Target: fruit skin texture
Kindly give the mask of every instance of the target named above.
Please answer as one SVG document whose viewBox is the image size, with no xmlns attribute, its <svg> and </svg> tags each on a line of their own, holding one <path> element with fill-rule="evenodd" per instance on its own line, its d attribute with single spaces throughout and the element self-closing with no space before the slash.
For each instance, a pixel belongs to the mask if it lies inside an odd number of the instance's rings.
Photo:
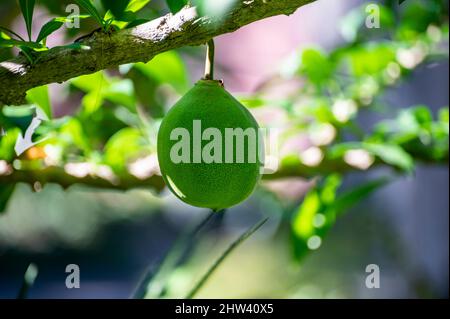
<svg viewBox="0 0 450 319">
<path fill-rule="evenodd" d="M 257 157 L 256 163 L 248 163 L 247 143 L 245 143 L 245 158 L 244 163 L 225 163 L 225 138 L 222 139 L 222 163 L 192 163 L 193 120 L 201 120 L 202 132 L 209 127 L 219 129 L 223 137 L 225 137 L 225 128 L 251 128 L 258 132 L 258 124 L 248 110 L 230 94 L 224 89 L 220 82 L 211 80 L 201 80 L 175 104 L 162 121 L 158 134 L 158 141 L 157 146 L 159 163 L 164 180 L 173 193 L 179 198 L 190 205 L 218 210 L 233 206 L 245 200 L 253 191 L 260 177 L 260 164 Z M 170 140 L 171 131 L 175 128 L 185 128 L 189 131 L 191 138 L 191 162 L 174 164 L 170 157 L 170 150 L 177 140 Z M 262 140 L 257 146 L 257 152 L 262 146 Z M 202 148 L 210 141 L 202 141 Z M 234 147 L 236 151 L 236 143 Z"/>
</svg>

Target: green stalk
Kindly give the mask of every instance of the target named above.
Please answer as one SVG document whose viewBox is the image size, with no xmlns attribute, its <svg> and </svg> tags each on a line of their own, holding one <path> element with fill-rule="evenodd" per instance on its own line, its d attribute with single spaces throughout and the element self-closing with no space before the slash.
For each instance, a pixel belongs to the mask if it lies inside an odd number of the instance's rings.
<svg viewBox="0 0 450 319">
<path fill-rule="evenodd" d="M 205 72 L 204 79 L 207 80 L 213 80 L 214 78 L 214 66 L 215 50 L 215 46 L 214 41 L 212 38 L 207 44 L 207 50 L 205 66 Z"/>
<path fill-rule="evenodd" d="M 211 211 L 199 224 L 185 232 L 185 233 L 178 237 L 172 247 L 161 261 L 155 266 L 150 266 L 147 270 L 138 284 L 136 289 L 131 298 L 136 299 L 143 299 L 147 294 L 149 286 L 160 278 L 162 277 L 161 281 L 165 279 L 166 274 L 172 270 L 180 261 L 180 260 L 185 253 L 189 243 L 192 243 L 193 238 L 199 233 L 216 213 Z M 161 288 L 159 292 L 154 295 L 160 296 L 164 293 L 163 288 Z"/>
<path fill-rule="evenodd" d="M 24 275 L 24 278 L 19 292 L 17 296 L 17 299 L 26 299 L 28 295 L 28 293 L 30 289 L 33 285 L 38 274 L 38 269 L 36 265 L 32 263 L 30 263 Z"/>
<path fill-rule="evenodd" d="M 214 272 L 220 265 L 231 253 L 237 247 L 253 234 L 261 227 L 267 222 L 268 218 L 264 219 L 249 229 L 245 232 L 228 247 L 224 252 L 214 263 L 203 276 L 189 293 L 185 299 L 192 299 L 204 285 L 210 277 Z"/>
</svg>

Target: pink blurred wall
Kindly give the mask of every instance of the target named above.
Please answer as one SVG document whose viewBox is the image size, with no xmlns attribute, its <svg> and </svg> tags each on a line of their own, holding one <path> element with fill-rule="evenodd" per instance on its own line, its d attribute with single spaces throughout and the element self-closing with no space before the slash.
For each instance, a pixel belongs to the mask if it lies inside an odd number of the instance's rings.
<svg viewBox="0 0 450 319">
<path fill-rule="evenodd" d="M 233 33 L 221 36 L 216 39 L 217 62 L 219 67 L 217 76 L 224 79 L 228 88 L 234 92 L 244 93 L 251 92 L 268 77 L 277 72 L 283 60 L 299 48 L 307 46 L 319 46 L 326 49 L 335 45 L 341 40 L 339 30 L 336 26 L 339 20 L 351 7 L 355 5 L 355 1 L 349 0 L 321 0 L 303 7 L 290 16 L 277 16 L 253 23 Z"/>
</svg>

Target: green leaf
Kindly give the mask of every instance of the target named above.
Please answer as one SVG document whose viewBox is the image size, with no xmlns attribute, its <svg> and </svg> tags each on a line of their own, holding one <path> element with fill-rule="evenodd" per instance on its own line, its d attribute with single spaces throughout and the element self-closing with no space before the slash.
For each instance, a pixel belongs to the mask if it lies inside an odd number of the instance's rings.
<svg viewBox="0 0 450 319">
<path fill-rule="evenodd" d="M 13 39 L 7 39 L 3 37 L 0 37 L 0 47 L 10 47 L 15 46 L 19 47 L 21 46 L 30 48 L 35 49 L 41 49 L 44 47 L 40 44 L 35 42 L 24 41 Z"/>
<path fill-rule="evenodd" d="M 312 82 L 318 85 L 322 84 L 326 81 L 329 80 L 333 73 L 334 67 L 329 58 L 323 53 L 317 50 L 313 49 L 307 49 L 303 51 L 301 58 L 300 73 L 304 75 Z"/>
<path fill-rule="evenodd" d="M 0 32 L 1 30 L 4 34 L 4 32 L 9 33 L 9 34 L 14 36 L 19 40 L 25 41 L 20 35 L 13 31 L 5 27 L 1 27 L 0 25 Z M 10 39 L 10 37 L 8 36 L 6 37 L 4 37 L 6 39 Z M 2 37 L 3 39 L 3 35 L 0 37 L 1 39 Z"/>
<path fill-rule="evenodd" d="M 75 78 L 71 80 L 71 84 L 83 91 L 87 93 L 89 92 L 98 90 L 100 83 L 106 82 L 108 83 L 109 82 L 102 71 L 100 71 L 95 73 L 87 75 L 80 76 Z"/>
<path fill-rule="evenodd" d="M 439 121 L 449 124 L 449 120 L 450 116 L 449 117 L 450 111 L 449 113 L 449 108 L 442 108 L 439 110 L 438 117 Z"/>
<path fill-rule="evenodd" d="M 191 0 L 192 4 L 196 7 L 198 12 L 200 16 L 207 16 L 213 18 L 213 20 L 218 20 L 220 21 L 227 16 L 227 15 L 235 6 L 238 0 L 219 0 L 221 1 L 213 0 Z"/>
<path fill-rule="evenodd" d="M 6 211 L 5 210 L 9 201 L 13 194 L 15 187 L 15 185 L 4 185 L 0 186 L 0 214 L 1 214 Z"/>
<path fill-rule="evenodd" d="M 91 151 L 89 140 L 85 133 L 82 126 L 80 122 L 77 118 L 71 118 L 67 123 L 63 124 L 60 130 L 60 143 L 68 145 L 73 145 L 84 152 L 85 155 L 88 155 Z"/>
<path fill-rule="evenodd" d="M 15 154 L 14 147 L 17 139 L 21 132 L 20 128 L 19 129 L 18 127 L 7 130 L 5 135 L 1 137 L 0 138 L 0 160 L 4 160 L 8 162 L 10 162 L 15 158 Z"/>
<path fill-rule="evenodd" d="M 339 196 L 333 204 L 333 207 L 337 215 L 341 215 L 354 205 L 368 196 L 375 191 L 389 183 L 391 180 L 387 178 L 381 178 L 376 180 L 367 182 L 367 183 L 359 186 Z"/>
<path fill-rule="evenodd" d="M 339 196 L 337 194 L 338 189 L 342 183 L 341 175 L 333 174 L 324 179 L 323 183 L 317 185 L 308 192 L 303 201 L 294 215 L 291 226 L 291 233 L 294 251 L 294 257 L 298 261 L 305 256 L 307 252 L 320 246 L 320 241 L 328 232 L 335 222 L 337 217 L 347 210 L 352 206 L 366 197 L 376 190 L 385 185 L 390 179 L 383 178 L 361 185 Z"/>
<path fill-rule="evenodd" d="M 396 166 L 402 169 L 407 172 L 411 172 L 414 168 L 414 161 L 411 155 L 404 150 L 400 146 L 391 144 L 366 143 L 362 143 L 363 148 L 374 155 L 378 157 L 386 163 L 392 165 Z"/>
<path fill-rule="evenodd" d="M 124 80 L 115 81 L 110 84 L 110 86 L 105 89 L 102 93 L 103 97 L 107 100 L 116 104 L 119 105 L 125 106 L 130 109 L 135 109 L 136 101 L 135 102 L 134 89 L 133 82 L 128 79 L 122 79 Z"/>
<path fill-rule="evenodd" d="M 149 21 L 151 20 L 147 19 L 138 19 L 135 13 L 139 11 L 148 4 L 151 0 L 131 0 L 128 4 L 120 18 L 121 22 L 117 20 L 112 22 L 112 25 L 117 26 L 119 29 L 130 28 Z M 112 11 L 108 10 L 105 15 L 104 20 L 114 19 L 114 15 Z"/>
<path fill-rule="evenodd" d="M 82 100 L 83 109 L 82 110 L 85 115 L 89 115 L 97 111 L 104 101 L 106 92 L 109 92 L 109 88 L 111 84 L 111 79 L 106 76 L 104 72 L 100 71 L 95 73 L 87 75 L 81 76 L 71 80 L 71 84 L 75 86 L 83 91 L 87 93 Z"/>
<path fill-rule="evenodd" d="M 158 55 L 149 62 L 145 64 L 143 63 L 137 63 L 133 67 L 141 71 L 144 75 L 160 84 L 164 84 L 166 83 L 171 85 L 180 93 L 184 93 L 188 88 L 188 82 L 187 69 L 182 59 L 176 51 L 169 51 Z"/>
<path fill-rule="evenodd" d="M 332 174 L 323 180 L 323 182 L 313 187 L 307 194 L 293 217 L 291 228 L 291 232 L 295 258 L 298 262 L 309 250 L 318 248 L 317 243 L 334 223 L 336 215 L 334 210 L 331 206 L 336 196 L 336 193 L 342 182 L 341 176 L 337 174 Z M 311 245 L 310 240 L 317 242 Z"/>
<path fill-rule="evenodd" d="M 268 104 L 267 101 L 262 98 L 255 96 L 253 97 L 245 97 L 239 98 L 239 100 L 245 107 L 250 108 L 256 108 L 264 106 Z"/>
<path fill-rule="evenodd" d="M 109 21 L 113 20 L 110 25 L 113 25 L 118 26 L 119 29 L 123 29 L 127 24 L 127 22 L 131 22 L 135 20 L 137 17 L 135 13 L 130 11 L 126 11 L 122 13 L 120 17 L 116 17 L 110 10 L 108 10 L 105 15 L 104 20 Z"/>
<path fill-rule="evenodd" d="M 381 74 L 385 71 L 389 64 L 396 61 L 396 49 L 391 43 L 370 43 L 362 46 L 353 47 L 349 54 L 352 72 L 355 77 L 368 76 L 374 77 Z"/>
<path fill-rule="evenodd" d="M 90 92 L 84 96 L 82 100 L 83 112 L 86 115 L 90 115 L 98 110 L 102 104 L 104 100 L 103 101 L 102 90 L 100 86 L 97 91 L 94 91 Z"/>
<path fill-rule="evenodd" d="M 46 39 L 49 35 L 60 28 L 64 23 L 61 18 L 56 18 L 49 21 L 45 24 L 42 27 L 40 31 L 36 40 L 36 42 L 41 42 L 41 41 Z"/>
<path fill-rule="evenodd" d="M 78 4 L 86 10 L 101 26 L 105 26 L 105 22 L 98 11 L 90 0 L 75 0 Z"/>
<path fill-rule="evenodd" d="M 166 0 L 168 6 L 171 12 L 174 14 L 181 10 L 182 8 L 188 4 L 189 0 Z"/>
<path fill-rule="evenodd" d="M 316 188 L 312 190 L 313 191 L 308 192 L 299 208 L 298 209 L 294 217 L 292 225 L 294 234 L 300 238 L 307 239 L 314 234 L 313 220 L 315 216 L 319 211 L 321 207 L 320 195 Z"/>
<path fill-rule="evenodd" d="M 322 203 L 327 205 L 333 203 L 335 199 L 337 190 L 341 186 L 342 182 L 342 177 L 338 174 L 333 174 L 329 176 L 328 176 L 325 181 L 323 186 L 322 187 L 320 197 L 321 197 L 321 201 Z"/>
<path fill-rule="evenodd" d="M 394 144 L 386 144 L 371 142 L 348 142 L 335 145 L 329 151 L 329 155 L 331 159 L 336 158 L 343 157 L 345 153 L 349 150 L 359 149 L 363 149 L 380 159 L 387 164 L 397 167 L 407 172 L 411 172 L 414 168 L 414 161 L 411 155 L 405 151 L 402 147 Z"/>
<path fill-rule="evenodd" d="M 131 28 L 135 27 L 139 25 L 150 21 L 149 19 L 137 19 L 135 20 L 134 20 L 127 24 L 125 28 Z"/>
<path fill-rule="evenodd" d="M 20 7 L 25 21 L 28 37 L 29 41 L 31 41 L 32 24 L 33 14 L 35 4 L 35 0 L 19 0 Z"/>
<path fill-rule="evenodd" d="M 151 0 L 131 0 L 128 5 L 125 11 L 137 12 L 139 11 L 148 4 Z"/>
<path fill-rule="evenodd" d="M 118 80 L 114 78 L 109 78 L 101 71 L 92 74 L 78 77 L 72 80 L 71 83 L 78 88 L 87 93 L 82 100 L 83 109 L 86 114 L 91 114 L 97 110 L 105 99 L 119 105 L 125 106 L 133 110 L 135 106 L 134 89 L 133 84 L 131 80 L 127 79 Z"/>
<path fill-rule="evenodd" d="M 52 117 L 52 109 L 49 96 L 48 87 L 47 85 L 46 85 L 34 88 L 27 91 L 26 99 L 30 104 L 34 104 L 41 108 L 50 120 Z"/>
<path fill-rule="evenodd" d="M 130 0 L 101 0 L 103 6 L 106 10 L 111 12 L 114 17 L 119 20 L 122 18 L 129 4 Z M 107 20 L 106 15 L 105 16 L 105 20 Z"/>
<path fill-rule="evenodd" d="M 26 57 L 30 64 L 33 65 L 35 61 L 36 57 L 35 56 L 35 52 L 31 48 L 26 46 L 20 45 L 19 48 L 20 49 L 22 54 Z"/>
<path fill-rule="evenodd" d="M 110 138 L 105 146 L 105 163 L 110 166 L 115 172 L 120 173 L 125 170 L 129 160 L 134 158 L 141 154 L 147 144 L 146 140 L 138 129 L 129 127 L 119 131 Z"/>
</svg>

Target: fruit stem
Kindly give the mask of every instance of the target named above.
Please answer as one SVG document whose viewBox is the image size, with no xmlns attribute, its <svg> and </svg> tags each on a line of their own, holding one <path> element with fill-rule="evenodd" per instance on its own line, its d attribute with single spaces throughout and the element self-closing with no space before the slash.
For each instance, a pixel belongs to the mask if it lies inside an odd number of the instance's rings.
<svg viewBox="0 0 450 319">
<path fill-rule="evenodd" d="M 214 65 L 215 47 L 214 40 L 212 39 L 208 41 L 207 46 L 207 50 L 205 66 L 205 74 L 204 79 L 209 80 L 213 80 L 214 78 Z"/>
</svg>

